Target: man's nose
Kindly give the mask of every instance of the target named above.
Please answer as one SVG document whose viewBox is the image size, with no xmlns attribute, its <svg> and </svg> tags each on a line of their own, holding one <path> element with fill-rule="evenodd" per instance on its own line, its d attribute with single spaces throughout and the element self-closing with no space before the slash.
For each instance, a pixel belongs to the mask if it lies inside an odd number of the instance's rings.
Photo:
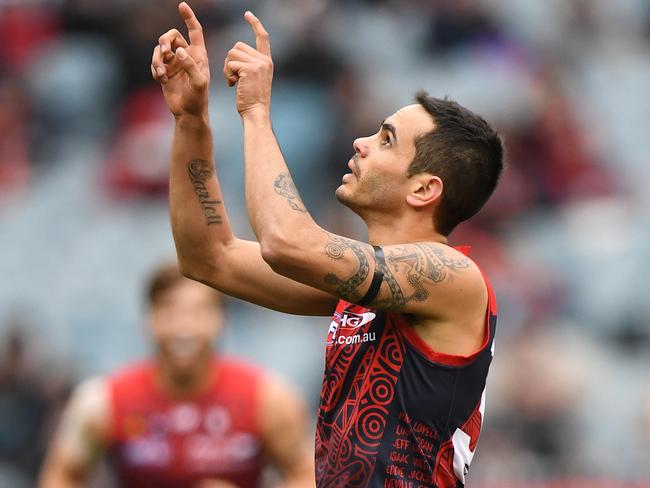
<svg viewBox="0 0 650 488">
<path fill-rule="evenodd" d="M 360 157 L 364 157 L 367 156 L 368 150 L 368 138 L 358 138 L 354 141 L 353 146 L 355 151 Z"/>
</svg>

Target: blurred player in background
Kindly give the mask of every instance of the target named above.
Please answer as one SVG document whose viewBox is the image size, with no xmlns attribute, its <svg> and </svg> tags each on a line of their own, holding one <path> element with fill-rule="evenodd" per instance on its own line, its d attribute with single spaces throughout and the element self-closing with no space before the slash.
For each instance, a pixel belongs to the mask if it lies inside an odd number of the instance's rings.
<svg viewBox="0 0 650 488">
<path fill-rule="evenodd" d="M 301 400 L 293 390 L 273 376 L 255 367 L 213 352 L 213 343 L 222 330 L 223 310 L 219 294 L 210 288 L 182 276 L 175 265 L 168 265 L 156 270 L 148 286 L 149 324 L 156 347 L 155 358 L 129 367 L 108 377 L 88 380 L 76 389 L 65 411 L 58 431 L 51 445 L 41 476 L 41 487 L 46 488 L 85 486 L 102 456 L 107 459 L 121 487 L 146 488 L 210 488 L 257 487 L 261 485 L 263 469 L 269 464 L 277 468 L 284 486 L 313 486 L 313 461 L 307 433 L 308 418 Z"/>
</svg>

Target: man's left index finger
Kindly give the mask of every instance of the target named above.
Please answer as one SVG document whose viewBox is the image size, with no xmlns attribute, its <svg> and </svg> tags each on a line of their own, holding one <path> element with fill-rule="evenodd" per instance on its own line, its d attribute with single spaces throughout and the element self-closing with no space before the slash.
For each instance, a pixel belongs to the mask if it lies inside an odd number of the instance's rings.
<svg viewBox="0 0 650 488">
<path fill-rule="evenodd" d="M 249 23 L 256 37 L 256 49 L 261 53 L 267 56 L 271 56 L 271 51 L 270 44 L 269 35 L 258 18 L 249 11 L 247 11 L 244 15 L 245 20 Z"/>
<path fill-rule="evenodd" d="M 179 5 L 179 12 L 185 23 L 187 28 L 191 45 L 205 46 L 202 27 L 189 5 L 185 2 L 181 2 Z"/>
</svg>

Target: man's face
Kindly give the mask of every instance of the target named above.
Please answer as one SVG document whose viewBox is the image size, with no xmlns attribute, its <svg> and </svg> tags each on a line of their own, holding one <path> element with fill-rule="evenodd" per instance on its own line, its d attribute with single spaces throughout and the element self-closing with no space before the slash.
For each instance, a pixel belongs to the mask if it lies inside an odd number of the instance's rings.
<svg viewBox="0 0 650 488">
<path fill-rule="evenodd" d="M 161 358 L 173 368 L 180 369 L 192 368 L 200 360 L 211 354 L 213 341 L 222 328 L 223 318 L 222 309 L 215 291 L 202 284 L 188 279 L 185 279 L 161 294 L 155 303 L 150 306 L 149 324 Z"/>
<path fill-rule="evenodd" d="M 399 213 L 406 205 L 406 196 L 410 190 L 408 184 L 408 167 L 416 155 L 415 140 L 420 136 L 434 129 L 434 124 L 430 115 L 420 104 L 406 106 L 383 121 L 377 133 L 354 141 L 355 154 L 348 164 L 352 172 L 343 175 L 342 184 L 336 189 L 336 196 L 339 201 L 363 216 L 367 211 L 380 211 L 392 214 Z"/>
</svg>

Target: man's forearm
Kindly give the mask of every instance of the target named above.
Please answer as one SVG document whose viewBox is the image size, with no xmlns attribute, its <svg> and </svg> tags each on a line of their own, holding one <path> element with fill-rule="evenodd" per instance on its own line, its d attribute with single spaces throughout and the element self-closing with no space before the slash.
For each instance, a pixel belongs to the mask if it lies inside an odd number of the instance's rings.
<svg viewBox="0 0 650 488">
<path fill-rule="evenodd" d="M 205 263 L 221 245 L 231 240 L 233 236 L 226 212 L 220 187 L 217 179 L 213 157 L 212 135 L 207 117 L 177 117 L 172 147 L 170 179 L 170 209 L 172 230 L 179 259 L 183 268 L 191 272 L 191 266 Z"/>
<path fill-rule="evenodd" d="M 272 129 L 270 118 L 265 113 L 259 113 L 243 115 L 246 199 L 250 223 L 258 239 L 264 248 L 264 242 L 278 236 L 297 236 L 301 233 L 317 227 L 305 207 L 294 184 Z"/>
</svg>

